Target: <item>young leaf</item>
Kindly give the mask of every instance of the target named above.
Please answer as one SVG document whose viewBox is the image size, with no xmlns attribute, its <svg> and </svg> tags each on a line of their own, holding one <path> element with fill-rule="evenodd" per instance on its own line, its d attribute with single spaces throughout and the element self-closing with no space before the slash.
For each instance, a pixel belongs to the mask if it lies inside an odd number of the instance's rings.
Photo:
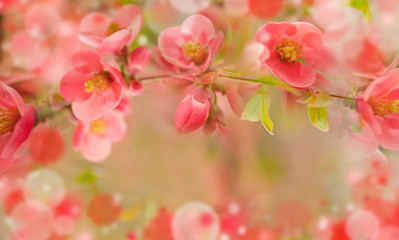
<svg viewBox="0 0 399 240">
<path fill-rule="evenodd" d="M 365 18 L 368 22 L 370 22 L 372 21 L 372 17 L 369 5 L 368 0 L 351 0 L 348 5 L 362 12 Z"/>
<path fill-rule="evenodd" d="M 260 120 L 260 114 L 261 108 L 262 102 L 261 104 L 262 99 L 262 95 L 258 94 L 257 94 L 249 100 L 245 107 L 244 111 L 241 116 L 242 121 L 243 120 L 246 120 L 254 122 L 256 122 Z"/>
<path fill-rule="evenodd" d="M 87 170 L 77 176 L 76 180 L 80 183 L 83 184 L 91 184 L 95 183 L 97 177 L 94 175 L 92 171 L 88 170 Z"/>
<path fill-rule="evenodd" d="M 327 115 L 327 111 L 326 107 L 317 107 L 319 108 L 312 107 L 308 107 L 308 114 L 310 122 L 316 127 L 323 131 L 328 132 L 329 130 L 329 125 Z"/>
<path fill-rule="evenodd" d="M 270 97 L 267 95 L 261 95 L 262 100 L 261 103 L 261 107 L 260 118 L 265 129 L 272 135 L 274 135 L 273 130 L 273 123 L 270 118 L 269 115 L 270 101 Z"/>
<path fill-rule="evenodd" d="M 325 107 L 331 104 L 332 104 L 332 99 L 329 94 L 323 91 L 321 91 L 316 94 L 311 95 L 311 97 L 308 101 L 307 103 L 309 107 L 314 107 L 316 108 L 321 107 Z"/>
</svg>

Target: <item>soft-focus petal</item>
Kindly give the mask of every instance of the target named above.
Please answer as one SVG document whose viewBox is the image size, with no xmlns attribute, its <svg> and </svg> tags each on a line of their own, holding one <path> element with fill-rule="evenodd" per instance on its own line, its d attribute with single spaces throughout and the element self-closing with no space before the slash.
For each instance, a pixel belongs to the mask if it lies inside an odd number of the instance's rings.
<svg viewBox="0 0 399 240">
<path fill-rule="evenodd" d="M 88 160 L 95 162 L 99 162 L 104 160 L 107 158 L 111 151 L 112 146 L 110 140 L 93 135 L 87 135 L 83 140 L 80 146 L 80 150 L 83 156 Z"/>
<path fill-rule="evenodd" d="M 84 17 L 81 22 L 80 27 L 79 40 L 88 45 L 94 47 L 98 47 L 106 36 L 106 33 L 108 28 L 111 23 L 111 19 L 107 16 L 101 13 L 90 13 L 90 14 Z"/>
</svg>

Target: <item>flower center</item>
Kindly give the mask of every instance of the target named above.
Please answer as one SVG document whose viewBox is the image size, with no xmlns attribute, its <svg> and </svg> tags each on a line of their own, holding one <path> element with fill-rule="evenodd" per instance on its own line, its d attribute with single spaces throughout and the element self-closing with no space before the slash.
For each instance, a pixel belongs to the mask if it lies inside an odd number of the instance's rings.
<svg viewBox="0 0 399 240">
<path fill-rule="evenodd" d="M 184 55 L 185 55 L 197 65 L 200 65 L 205 62 L 206 59 L 208 55 L 208 50 L 200 43 L 194 40 L 191 40 L 186 43 L 187 44 L 182 44 L 181 47 Z"/>
<path fill-rule="evenodd" d="M 105 132 L 106 126 L 107 126 L 105 121 L 101 119 L 96 119 L 98 120 L 95 120 L 90 123 L 90 127 L 89 129 L 90 133 L 97 135 L 101 135 Z"/>
<path fill-rule="evenodd" d="M 399 113 L 399 99 L 395 100 L 390 99 L 387 97 L 380 98 L 376 99 L 371 97 L 368 101 L 369 103 L 372 107 L 374 114 L 381 117 L 386 118 L 386 115 Z"/>
<path fill-rule="evenodd" d="M 120 30 L 121 30 L 119 26 L 120 25 L 116 23 L 112 23 L 108 26 L 107 33 L 106 31 L 107 36 L 109 36 Z"/>
<path fill-rule="evenodd" d="M 89 79 L 84 83 L 85 89 L 86 92 L 90 93 L 94 91 L 97 93 L 100 93 L 109 88 L 113 80 L 112 79 L 109 73 L 110 72 L 105 71 L 94 74 L 90 79 Z"/>
<path fill-rule="evenodd" d="M 280 60 L 285 63 L 292 63 L 298 61 L 301 57 L 303 53 L 303 50 L 301 44 L 297 42 L 298 41 L 291 39 L 287 38 L 283 40 L 276 46 L 276 51 L 279 56 Z"/>
<path fill-rule="evenodd" d="M 18 109 L 13 109 L 9 110 L 0 108 L 0 136 L 8 132 L 12 132 L 13 131 L 16 124 L 21 117 L 19 112 Z"/>
</svg>

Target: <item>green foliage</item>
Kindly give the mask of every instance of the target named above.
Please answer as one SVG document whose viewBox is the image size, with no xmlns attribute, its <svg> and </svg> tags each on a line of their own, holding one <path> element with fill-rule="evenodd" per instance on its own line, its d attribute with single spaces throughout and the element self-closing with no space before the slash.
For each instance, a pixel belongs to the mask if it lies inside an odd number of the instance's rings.
<svg viewBox="0 0 399 240">
<path fill-rule="evenodd" d="M 84 184 L 94 184 L 96 182 L 97 178 L 93 173 L 91 170 L 87 170 L 78 175 L 76 179 L 79 183 Z"/>
<path fill-rule="evenodd" d="M 372 17 L 369 5 L 368 0 L 351 0 L 348 4 L 349 6 L 354 8 L 362 12 L 365 18 L 368 22 L 370 22 L 372 21 Z"/>
<path fill-rule="evenodd" d="M 330 95 L 327 93 L 323 91 L 319 91 L 321 92 L 313 93 L 315 92 L 310 92 L 303 95 L 303 96 L 297 101 L 301 103 L 305 103 L 310 107 L 316 107 L 314 108 L 320 107 L 324 107 L 328 106 L 332 103 L 332 99 Z"/>
<path fill-rule="evenodd" d="M 273 130 L 273 123 L 270 118 L 269 115 L 270 102 L 270 98 L 268 95 L 262 94 L 264 95 L 261 95 L 262 100 L 261 101 L 260 117 L 262 124 L 267 131 L 272 135 L 274 135 Z"/>
<path fill-rule="evenodd" d="M 262 88 L 258 90 L 257 94 L 248 101 L 246 105 L 243 113 L 241 117 L 242 120 L 247 120 L 252 122 L 256 122 L 261 121 L 265 129 L 272 135 L 274 135 L 273 130 L 273 123 L 270 118 L 269 115 L 270 102 L 270 98 L 266 89 Z"/>
<path fill-rule="evenodd" d="M 327 132 L 329 131 L 329 127 L 327 111 L 326 107 L 312 107 L 308 106 L 308 113 L 309 119 L 312 124 L 313 125 L 323 131 Z"/>
<path fill-rule="evenodd" d="M 247 120 L 253 122 L 255 122 L 260 121 L 261 117 L 260 116 L 262 101 L 262 96 L 259 94 L 257 94 L 249 100 L 246 105 L 243 113 L 241 117 L 242 120 Z"/>
</svg>

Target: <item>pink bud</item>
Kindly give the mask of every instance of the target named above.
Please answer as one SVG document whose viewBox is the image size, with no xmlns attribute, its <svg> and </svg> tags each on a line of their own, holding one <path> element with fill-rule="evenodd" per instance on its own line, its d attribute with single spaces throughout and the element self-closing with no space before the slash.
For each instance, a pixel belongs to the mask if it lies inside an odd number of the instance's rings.
<svg viewBox="0 0 399 240">
<path fill-rule="evenodd" d="M 187 95 L 177 108 L 175 118 L 175 126 L 179 133 L 189 133 L 194 131 L 198 129 L 203 126 L 207 119 L 212 108 L 212 104 L 211 102 L 213 98 L 212 92 L 208 89 L 198 87 L 193 90 L 189 95 Z"/>
<path fill-rule="evenodd" d="M 136 74 L 144 69 L 148 64 L 150 62 L 151 54 L 149 47 L 145 46 L 140 46 L 135 49 L 128 55 L 127 62 L 127 68 L 130 74 L 132 75 Z"/>
<path fill-rule="evenodd" d="M 144 92 L 144 88 L 141 82 L 135 79 L 133 79 L 129 82 L 127 90 L 133 96 L 138 96 L 142 94 Z"/>
<path fill-rule="evenodd" d="M 217 128 L 225 125 L 224 117 L 224 113 L 223 112 L 220 108 L 216 106 L 213 110 L 208 119 L 204 125 L 203 129 L 202 129 L 204 134 L 207 135 L 211 135 Z"/>
</svg>

